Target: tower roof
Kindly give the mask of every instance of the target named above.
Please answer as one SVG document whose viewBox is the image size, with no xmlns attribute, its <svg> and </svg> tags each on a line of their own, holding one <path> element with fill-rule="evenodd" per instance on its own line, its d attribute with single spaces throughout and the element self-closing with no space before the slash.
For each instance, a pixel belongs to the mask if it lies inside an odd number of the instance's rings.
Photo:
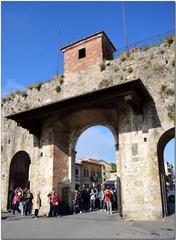
<svg viewBox="0 0 176 240">
<path fill-rule="evenodd" d="M 103 36 L 107 39 L 114 51 L 116 51 L 116 49 L 114 45 L 112 43 L 108 37 L 105 33 L 106 32 L 102 31 L 96 33 L 81 39 L 76 41 L 61 48 L 59 49 L 64 52 L 66 49 L 72 46 L 81 42 L 89 39 L 94 37 L 98 35 L 102 35 Z"/>
</svg>

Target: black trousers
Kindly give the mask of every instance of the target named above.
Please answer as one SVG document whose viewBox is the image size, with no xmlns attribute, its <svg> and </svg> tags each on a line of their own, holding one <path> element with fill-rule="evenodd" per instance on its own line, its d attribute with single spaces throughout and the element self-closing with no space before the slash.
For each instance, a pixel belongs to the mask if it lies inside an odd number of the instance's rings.
<svg viewBox="0 0 176 240">
<path fill-rule="evenodd" d="M 15 214 L 16 209 L 18 212 L 19 213 L 20 213 L 19 208 L 19 204 L 17 203 L 15 204 L 13 204 L 13 214 Z"/>
<path fill-rule="evenodd" d="M 58 206 L 59 205 L 51 205 L 50 207 L 50 211 L 49 216 L 51 217 L 55 216 L 53 217 L 57 217 L 59 215 Z"/>
<path fill-rule="evenodd" d="M 25 215 L 27 216 L 28 213 L 31 214 L 32 208 L 32 201 L 27 200 L 25 203 Z"/>
<path fill-rule="evenodd" d="M 39 209 L 35 209 L 34 215 L 36 216 L 34 217 L 37 217 L 39 212 Z"/>
</svg>

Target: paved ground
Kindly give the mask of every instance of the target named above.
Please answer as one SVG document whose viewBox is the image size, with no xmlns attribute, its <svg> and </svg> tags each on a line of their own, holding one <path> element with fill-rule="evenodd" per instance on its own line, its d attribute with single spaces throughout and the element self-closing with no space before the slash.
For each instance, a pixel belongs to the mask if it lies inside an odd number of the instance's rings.
<svg viewBox="0 0 176 240">
<path fill-rule="evenodd" d="M 125 221 L 119 217 L 118 213 L 114 213 L 111 215 L 107 215 L 106 212 L 97 211 L 67 216 L 52 218 L 41 217 L 37 220 L 36 220 L 30 216 L 25 217 L 17 214 L 14 216 L 10 213 L 3 213 L 1 217 L 2 217 L 1 227 L 2 233 L 2 239 L 47 239 L 57 239 L 61 238 L 74 239 L 97 239 L 95 238 L 111 239 L 174 239 L 174 215 L 171 216 L 159 221 L 142 221 L 138 222 L 134 221 Z"/>
</svg>

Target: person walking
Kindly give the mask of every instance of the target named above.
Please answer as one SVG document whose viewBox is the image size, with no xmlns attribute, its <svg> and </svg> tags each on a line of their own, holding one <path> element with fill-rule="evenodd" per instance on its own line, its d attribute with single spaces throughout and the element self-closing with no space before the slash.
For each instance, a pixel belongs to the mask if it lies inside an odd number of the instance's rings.
<svg viewBox="0 0 176 240">
<path fill-rule="evenodd" d="M 35 219 L 38 219 L 38 215 L 40 207 L 41 207 L 41 203 L 40 192 L 38 191 L 34 196 L 33 203 L 33 207 L 34 211 Z"/>
</svg>

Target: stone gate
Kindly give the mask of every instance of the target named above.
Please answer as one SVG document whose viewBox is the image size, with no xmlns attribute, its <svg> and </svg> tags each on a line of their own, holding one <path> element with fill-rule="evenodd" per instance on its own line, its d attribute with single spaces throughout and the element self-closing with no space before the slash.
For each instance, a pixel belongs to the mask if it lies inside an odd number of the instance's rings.
<svg viewBox="0 0 176 240">
<path fill-rule="evenodd" d="M 53 188 L 69 207 L 72 203 L 72 196 L 75 186 L 75 148 L 77 140 L 82 132 L 89 127 L 95 125 L 105 125 L 111 130 L 116 142 L 115 146 L 121 186 L 121 213 L 124 218 L 139 220 L 159 219 L 167 214 L 167 205 L 166 201 L 163 156 L 164 147 L 169 140 L 174 137 L 174 58 L 173 43 L 165 41 L 159 46 L 155 46 L 146 50 L 136 49 L 123 54 L 117 59 L 113 60 L 113 54 L 115 47 L 104 32 L 100 32 L 69 45 L 61 49 L 64 53 L 64 75 L 57 76 L 47 83 L 40 83 L 30 86 L 26 92 L 18 91 L 8 96 L 2 100 L 2 193 L 2 210 L 7 209 L 8 189 L 14 185 L 19 185 L 21 180 L 14 178 L 15 174 L 22 174 L 30 186 L 32 192 L 41 190 L 42 205 L 41 212 L 46 213 L 48 209 L 47 195 Z"/>
</svg>

